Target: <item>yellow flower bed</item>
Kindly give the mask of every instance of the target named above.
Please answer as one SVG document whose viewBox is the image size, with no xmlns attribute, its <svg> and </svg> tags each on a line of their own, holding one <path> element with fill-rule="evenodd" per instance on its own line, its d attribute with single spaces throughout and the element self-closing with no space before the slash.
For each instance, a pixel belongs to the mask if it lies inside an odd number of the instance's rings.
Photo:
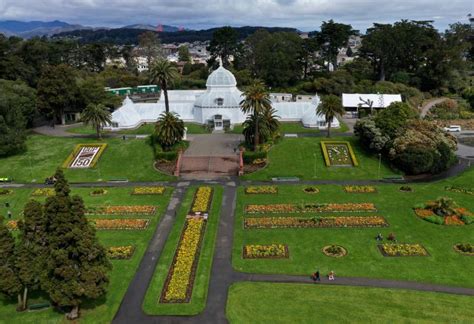
<svg viewBox="0 0 474 324">
<path fill-rule="evenodd" d="M 129 245 L 127 246 L 116 246 L 108 247 L 106 251 L 107 255 L 109 259 L 129 259 L 131 258 L 133 254 L 135 249 L 134 246 Z"/>
<path fill-rule="evenodd" d="M 188 287 L 192 286 L 194 280 L 193 273 L 193 269 L 197 264 L 197 260 L 196 256 L 198 252 L 205 221 L 203 218 L 191 217 L 193 218 L 188 218 L 173 261 L 168 274 L 168 278 L 162 291 L 161 302 L 165 303 L 174 302 L 180 303 L 189 301 L 191 294 L 188 294 Z"/>
<path fill-rule="evenodd" d="M 197 212 L 203 213 L 208 212 L 208 211 L 212 196 L 212 188 L 207 186 L 205 187 L 199 187 L 196 192 L 191 210 L 192 213 L 199 213 Z"/>
<path fill-rule="evenodd" d="M 149 186 L 151 187 L 135 187 L 132 192 L 132 195 L 160 195 L 164 193 L 165 191 L 165 187 L 159 186 L 153 187 Z"/>
<path fill-rule="evenodd" d="M 55 191 L 54 188 L 38 188 L 33 191 L 31 195 L 34 196 L 51 196 L 55 195 Z"/>
</svg>

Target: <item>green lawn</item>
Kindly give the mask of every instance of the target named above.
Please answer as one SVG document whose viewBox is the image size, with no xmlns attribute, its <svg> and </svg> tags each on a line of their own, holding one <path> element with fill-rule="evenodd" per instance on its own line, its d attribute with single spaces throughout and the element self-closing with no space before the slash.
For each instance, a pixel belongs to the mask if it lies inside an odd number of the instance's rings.
<svg viewBox="0 0 474 324">
<path fill-rule="evenodd" d="M 473 242 L 474 225 L 464 226 L 443 226 L 433 224 L 416 217 L 412 209 L 414 205 L 444 196 L 451 197 L 461 206 L 474 212 L 474 199 L 470 195 L 445 191 L 444 187 L 450 183 L 471 188 L 474 177 L 474 167 L 460 177 L 439 183 L 412 185 L 414 193 L 399 192 L 400 185 L 377 185 L 378 193 L 368 194 L 344 193 L 342 186 L 332 185 L 319 185 L 320 193 L 312 195 L 303 192 L 304 185 L 279 185 L 278 195 L 246 195 L 243 188 L 239 188 L 234 230 L 233 267 L 240 271 L 254 273 L 271 273 L 308 275 L 319 268 L 324 275 L 333 270 L 338 275 L 383 278 L 440 283 L 461 286 L 474 287 L 474 276 L 468 269 L 474 269 L 474 258 L 461 255 L 453 251 L 453 245 L 460 242 Z M 331 215 L 350 216 L 378 215 L 385 217 L 390 226 L 386 228 L 340 228 L 292 229 L 263 229 L 243 230 L 243 218 L 257 215 L 243 213 L 246 204 L 299 203 L 303 202 L 326 203 L 371 202 L 375 204 L 378 211 L 374 213 L 339 213 Z M 427 257 L 383 257 L 376 246 L 375 236 L 381 232 L 385 238 L 392 231 L 395 235 L 398 241 L 404 243 L 421 243 L 431 254 Z M 242 260 L 242 247 L 247 244 L 269 244 L 280 243 L 289 245 L 290 259 Z M 328 244 L 340 244 L 348 250 L 348 255 L 343 258 L 330 258 L 322 254 L 321 249 Z M 304 213 L 297 216 L 308 217 L 331 214 Z M 272 216 L 284 216 L 279 213 Z"/>
<path fill-rule="evenodd" d="M 301 122 L 280 122 L 280 127 L 279 131 L 283 134 L 290 134 L 297 133 L 304 134 L 311 133 L 315 134 L 322 133 L 326 133 L 326 130 L 320 130 L 316 128 L 308 128 L 303 126 Z M 340 121 L 340 128 L 333 128 L 331 132 L 338 133 L 348 132 L 348 126 L 344 122 Z M 236 134 L 242 134 L 243 128 L 241 124 L 235 124 L 233 129 L 228 132 Z"/>
<path fill-rule="evenodd" d="M 129 139 L 124 141 L 120 138 L 110 138 L 99 141 L 95 139 L 88 139 L 50 137 L 39 135 L 30 135 L 27 141 L 27 151 L 23 153 L 6 158 L 0 158 L 0 177 L 11 177 L 17 182 L 33 182 L 42 183 L 46 177 L 50 176 L 55 172 L 56 168 L 60 167 L 73 150 L 76 144 L 104 142 L 109 144 L 95 167 L 90 169 L 65 169 L 67 179 L 72 182 L 103 181 L 120 178 L 126 178 L 131 181 L 152 181 L 171 180 L 175 178 L 156 171 L 153 166 L 153 155 L 152 150 L 145 139 Z"/>
<path fill-rule="evenodd" d="M 159 219 L 167 207 L 173 188 L 167 188 L 164 195 L 146 196 L 130 195 L 132 188 L 107 188 L 108 194 L 104 196 L 94 197 L 89 195 L 91 188 L 72 188 L 72 194 L 78 194 L 84 198 L 86 205 L 100 205 L 104 204 L 117 205 L 157 205 L 157 215 L 149 216 L 138 216 L 142 218 L 148 218 L 152 220 L 148 228 L 140 231 L 127 230 L 119 231 L 97 231 L 100 242 L 105 246 L 114 246 L 133 245 L 137 248 L 131 260 L 112 260 L 113 269 L 110 273 L 110 283 L 107 295 L 98 301 L 85 303 L 81 309 L 81 323 L 107 323 L 111 322 L 136 271 Z M 56 312 L 51 308 L 41 311 L 18 313 L 15 309 L 15 300 L 10 301 L 0 297 L 0 323 L 65 323 L 64 315 Z M 7 213 L 3 203 L 8 200 L 12 205 L 13 217 L 18 219 L 18 213 L 29 197 L 32 190 L 28 189 L 15 189 L 13 195 L 8 197 L 0 196 L 0 215 Z M 44 301 L 44 297 L 31 299 L 30 305 L 40 301 Z M 128 218 L 123 215 L 116 218 Z M 45 198 L 36 198 L 41 201 Z"/>
<path fill-rule="evenodd" d="M 160 304 L 159 300 L 165 280 L 175 252 L 183 228 L 186 215 L 190 208 L 195 190 L 195 188 L 192 188 L 186 192 L 186 196 L 180 207 L 177 219 L 169 236 L 165 247 L 162 253 L 151 283 L 149 287 L 144 301 L 143 308 L 147 314 L 160 315 L 194 315 L 202 312 L 205 307 L 214 251 L 215 242 L 218 226 L 219 214 L 222 198 L 223 191 L 222 187 L 215 186 L 212 205 L 201 251 L 191 301 L 185 304 Z"/>
<path fill-rule="evenodd" d="M 344 287 L 289 284 L 255 283 L 246 282 L 234 284 L 230 289 L 226 311 L 228 318 L 231 324 L 248 323 L 394 323 L 471 323 L 474 316 L 473 297 L 436 293 L 361 287 Z"/>
<path fill-rule="evenodd" d="M 149 135 L 154 131 L 155 125 L 154 123 L 147 123 L 149 124 L 144 124 L 139 127 L 135 129 L 126 130 L 122 130 L 115 133 L 121 134 L 144 135 Z M 188 129 L 188 134 L 205 134 L 210 132 L 201 125 L 196 123 L 187 122 L 185 125 Z M 88 135 L 92 134 L 96 134 L 95 130 L 88 126 L 81 125 L 76 127 L 70 128 L 69 127 L 68 132 L 78 134 L 84 134 Z M 108 130 L 106 133 L 110 133 Z"/>
<path fill-rule="evenodd" d="M 306 138 L 285 138 L 271 149 L 268 156 L 269 162 L 266 168 L 251 174 L 244 175 L 242 179 L 251 180 L 269 180 L 274 177 L 297 177 L 308 180 L 323 180 L 332 179 L 337 180 L 360 179 L 377 179 L 379 175 L 378 169 L 379 163 L 378 157 L 364 151 L 360 146 L 356 138 L 346 137 L 335 137 L 328 140 L 334 140 L 349 141 L 353 147 L 359 166 L 355 167 L 326 167 L 321 147 L 320 142 L 328 139 L 324 137 L 308 137 Z M 395 173 L 382 160 L 380 171 L 380 177 L 392 175 Z"/>
</svg>

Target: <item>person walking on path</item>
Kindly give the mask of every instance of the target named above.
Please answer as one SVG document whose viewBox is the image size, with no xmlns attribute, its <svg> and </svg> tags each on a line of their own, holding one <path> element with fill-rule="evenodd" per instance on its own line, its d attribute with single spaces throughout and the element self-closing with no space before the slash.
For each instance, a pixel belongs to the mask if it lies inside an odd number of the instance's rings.
<svg viewBox="0 0 474 324">
<path fill-rule="evenodd" d="M 335 275 L 334 271 L 330 271 L 329 275 L 328 276 L 328 280 L 330 281 L 334 281 L 335 279 Z"/>
<path fill-rule="evenodd" d="M 315 283 L 318 282 L 320 282 L 320 273 L 318 268 L 314 274 L 313 272 L 312 278 Z"/>
<path fill-rule="evenodd" d="M 11 219 L 12 218 L 12 214 L 10 210 L 8 210 L 7 213 L 8 219 Z"/>
</svg>

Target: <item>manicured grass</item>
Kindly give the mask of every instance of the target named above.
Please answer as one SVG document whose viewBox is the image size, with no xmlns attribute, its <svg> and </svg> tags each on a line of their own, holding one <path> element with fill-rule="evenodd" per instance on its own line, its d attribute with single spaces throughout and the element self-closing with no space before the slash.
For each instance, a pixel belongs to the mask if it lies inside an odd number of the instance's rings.
<svg viewBox="0 0 474 324">
<path fill-rule="evenodd" d="M 194 315 L 202 312 L 205 307 L 214 251 L 219 218 L 219 214 L 222 198 L 223 191 L 222 187 L 215 186 L 211 209 L 202 246 L 191 299 L 189 303 L 177 304 L 168 303 L 170 304 L 158 303 L 168 271 L 172 262 L 173 258 L 184 224 L 186 216 L 190 208 L 195 190 L 194 187 L 187 191 L 185 198 L 181 205 L 176 221 L 170 234 L 157 266 L 151 283 L 149 287 L 144 301 L 143 308 L 147 314 L 160 315 Z"/>
<path fill-rule="evenodd" d="M 310 133 L 317 134 L 321 133 L 325 134 L 327 132 L 324 130 L 320 130 L 316 128 L 308 128 L 303 126 L 301 122 L 280 122 L 280 133 L 285 134 L 291 134 L 296 133 L 305 134 Z M 340 121 L 340 128 L 333 128 L 332 131 L 334 133 L 342 133 L 348 131 L 348 127 L 344 122 Z M 235 124 L 233 129 L 228 132 L 236 134 L 242 134 L 243 128 L 241 124 Z"/>
<path fill-rule="evenodd" d="M 132 134 L 133 135 L 147 135 L 152 134 L 155 128 L 155 123 L 147 123 L 149 124 L 144 124 L 137 128 L 128 130 L 123 130 L 115 132 L 105 131 L 105 133 Z M 188 129 L 188 134 L 206 134 L 210 132 L 202 125 L 195 123 L 188 122 L 184 124 Z M 96 134 L 95 130 L 88 126 L 81 125 L 76 127 L 70 128 L 69 127 L 68 132 L 78 134 L 85 134 L 87 135 Z"/>
<path fill-rule="evenodd" d="M 56 168 L 61 166 L 77 144 L 84 143 L 95 143 L 104 142 L 108 145 L 95 167 L 90 169 L 65 169 L 67 179 L 72 182 L 103 181 L 126 178 L 131 181 L 153 181 L 170 180 L 175 178 L 156 171 L 153 166 L 153 156 L 152 149 L 148 144 L 146 139 L 129 139 L 124 141 L 120 138 L 108 138 L 101 141 L 94 139 L 63 138 L 38 135 L 30 135 L 27 141 L 27 151 L 17 155 L 0 159 L 0 177 L 11 177 L 17 182 L 33 182 L 42 183 L 45 178 L 54 174 Z"/>
<path fill-rule="evenodd" d="M 96 231 L 100 241 L 105 247 L 112 246 L 134 245 L 136 249 L 132 258 L 128 260 L 112 260 L 113 269 L 110 273 L 110 283 L 106 296 L 94 302 L 86 302 L 81 308 L 81 323 L 107 323 L 111 322 L 136 271 L 159 219 L 167 207 L 173 189 L 168 187 L 163 195 L 146 196 L 130 195 L 132 188 L 108 188 L 108 195 L 92 197 L 89 194 L 92 188 L 72 188 L 72 194 L 78 194 L 83 197 L 86 205 L 157 205 L 157 213 L 152 216 L 140 216 L 140 218 L 150 218 L 151 222 L 148 228 L 144 230 Z M 39 311 L 18 313 L 15 309 L 16 300 L 6 300 L 0 296 L 0 323 L 65 323 L 64 315 L 56 312 L 51 308 Z M 18 213 L 29 198 L 32 189 L 16 189 L 10 200 L 0 195 L 0 214 L 5 214 L 4 202 L 8 200 L 12 204 L 14 213 L 13 218 L 18 219 Z M 115 218 L 126 218 L 135 216 L 118 216 Z M 29 301 L 33 305 L 38 299 Z M 44 201 L 44 198 L 35 198 L 40 201 Z M 40 300 L 45 301 L 44 297 Z"/>
<path fill-rule="evenodd" d="M 377 179 L 379 175 L 378 169 L 379 165 L 378 157 L 364 151 L 360 146 L 356 138 L 346 137 L 335 137 L 328 139 L 324 137 L 313 137 L 309 138 L 285 138 L 271 149 L 268 155 L 269 163 L 266 168 L 251 174 L 244 175 L 243 179 L 252 180 L 269 180 L 274 177 L 298 177 L 301 179 L 314 180 L 333 179 L 337 180 L 360 179 Z M 359 164 L 357 167 L 340 167 L 342 166 L 327 167 L 324 161 L 320 142 L 329 140 L 338 141 L 349 141 L 353 149 Z M 392 175 L 395 173 L 382 160 L 380 171 L 380 177 Z"/>
<path fill-rule="evenodd" d="M 255 283 L 246 282 L 235 284 L 230 288 L 226 311 L 228 319 L 232 324 L 245 323 L 470 323 L 474 317 L 473 297 L 436 293 L 361 287 L 344 287 L 289 284 Z"/>
<path fill-rule="evenodd" d="M 474 212 L 474 199 L 469 195 L 445 191 L 444 186 L 452 184 L 472 187 L 474 168 L 460 177 L 439 183 L 410 185 L 415 191 L 411 193 L 399 192 L 400 185 L 381 184 L 377 186 L 378 193 L 367 194 L 357 193 L 344 193 L 342 186 L 332 185 L 317 185 L 321 193 L 310 195 L 303 192 L 304 185 L 279 185 L 278 195 L 244 195 L 244 188 L 239 188 L 234 230 L 233 267 L 242 272 L 309 275 L 318 267 L 323 275 L 332 270 L 341 276 L 385 278 L 447 284 L 459 286 L 474 287 L 474 277 L 469 269 L 474 269 L 474 258 L 462 256 L 453 251 L 453 245 L 460 242 L 473 242 L 474 225 L 460 226 L 443 226 L 430 223 L 416 217 L 411 207 L 442 196 L 451 197 L 461 206 Z M 303 202 L 322 203 L 346 203 L 369 202 L 374 203 L 378 211 L 373 213 L 328 213 L 282 214 L 274 214 L 269 216 L 296 216 L 307 217 L 331 215 L 338 216 L 353 216 L 376 215 L 385 217 L 390 226 L 386 228 L 340 228 L 292 229 L 273 229 L 243 230 L 243 217 L 258 217 L 259 214 L 244 214 L 244 207 L 248 204 L 303 203 Z M 386 238 L 392 231 L 399 243 L 420 243 L 428 250 L 430 257 L 399 257 L 393 258 L 383 257 L 377 247 L 376 236 L 379 232 Z M 273 243 L 288 244 L 291 258 L 279 260 L 242 260 L 242 247 L 247 244 L 270 244 Z M 321 252 L 322 247 L 330 244 L 340 245 L 348 249 L 348 256 L 339 259 L 327 257 Z"/>
</svg>

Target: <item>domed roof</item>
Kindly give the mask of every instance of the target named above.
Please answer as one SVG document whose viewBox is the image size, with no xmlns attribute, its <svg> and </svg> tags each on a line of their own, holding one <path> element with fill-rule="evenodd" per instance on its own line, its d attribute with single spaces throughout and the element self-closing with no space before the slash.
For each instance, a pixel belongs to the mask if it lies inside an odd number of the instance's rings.
<svg viewBox="0 0 474 324">
<path fill-rule="evenodd" d="M 220 60 L 220 65 L 218 69 L 214 70 L 209 76 L 207 80 L 206 85 L 208 87 L 235 87 L 237 84 L 236 80 L 233 74 L 228 70 L 223 67 L 221 62 Z"/>
</svg>

